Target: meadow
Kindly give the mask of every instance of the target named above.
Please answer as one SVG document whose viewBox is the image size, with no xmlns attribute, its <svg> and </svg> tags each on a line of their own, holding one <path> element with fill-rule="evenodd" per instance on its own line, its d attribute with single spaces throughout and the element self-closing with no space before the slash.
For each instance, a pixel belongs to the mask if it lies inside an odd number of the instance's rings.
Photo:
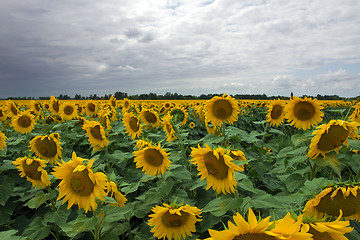
<svg viewBox="0 0 360 240">
<path fill-rule="evenodd" d="M 360 148 L 358 131 L 360 124 L 360 105 L 359 101 L 323 100 L 293 97 L 289 100 L 239 100 L 225 94 L 206 100 L 118 100 L 112 96 L 109 100 L 59 100 L 53 96 L 48 100 L 0 100 L 0 239 L 105 239 L 215 239 L 360 239 L 360 182 Z"/>
</svg>

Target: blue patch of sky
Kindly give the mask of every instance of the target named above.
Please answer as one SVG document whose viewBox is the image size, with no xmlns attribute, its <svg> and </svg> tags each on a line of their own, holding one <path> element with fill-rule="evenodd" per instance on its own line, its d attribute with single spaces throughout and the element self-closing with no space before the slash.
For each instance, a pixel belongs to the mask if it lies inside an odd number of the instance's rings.
<svg viewBox="0 0 360 240">
<path fill-rule="evenodd" d="M 307 77 L 316 75 L 323 74 L 330 72 L 336 72 L 340 70 L 340 69 L 344 69 L 348 74 L 353 75 L 358 75 L 360 72 L 360 63 L 353 63 L 335 62 L 331 62 L 333 63 L 328 63 L 320 66 L 313 69 L 305 70 L 298 70 L 294 72 L 293 73 L 298 76 Z"/>
</svg>

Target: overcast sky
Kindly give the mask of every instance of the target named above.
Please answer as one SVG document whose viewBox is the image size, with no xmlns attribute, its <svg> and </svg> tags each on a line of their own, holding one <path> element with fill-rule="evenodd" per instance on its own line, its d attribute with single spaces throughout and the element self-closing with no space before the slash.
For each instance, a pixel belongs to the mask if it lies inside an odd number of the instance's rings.
<svg viewBox="0 0 360 240">
<path fill-rule="evenodd" d="M 288 97 L 292 91 L 295 96 L 320 94 L 352 97 L 360 95 L 360 0 L 206 0 L 9 0 L 2 0 L 0 6 L 0 98 L 24 96 L 35 97 L 66 94 L 72 97 L 77 93 L 83 96 L 112 94 L 117 91 L 126 92 L 130 95 L 154 92 L 158 94 L 173 93 L 197 95 L 210 93 L 283 95 Z"/>
</svg>

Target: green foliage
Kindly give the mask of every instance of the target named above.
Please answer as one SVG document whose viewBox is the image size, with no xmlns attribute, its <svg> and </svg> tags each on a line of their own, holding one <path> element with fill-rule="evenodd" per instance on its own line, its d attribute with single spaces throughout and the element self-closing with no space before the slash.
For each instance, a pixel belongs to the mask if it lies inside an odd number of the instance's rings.
<svg viewBox="0 0 360 240">
<path fill-rule="evenodd" d="M 171 166 L 164 176 L 148 176 L 134 165 L 135 142 L 128 136 L 123 125 L 121 111 L 117 108 L 118 120 L 111 123 L 111 129 L 107 130 L 107 137 L 110 143 L 105 149 L 94 151 L 84 131 L 75 120 L 45 124 L 44 119 L 40 119 L 32 133 L 22 135 L 16 132 L 5 123 L 0 123 L 1 131 L 6 132 L 7 146 L 0 154 L 0 239 L 42 239 L 46 238 L 63 239 L 154 239 L 147 222 L 154 206 L 175 202 L 196 206 L 201 209 L 203 220 L 196 225 L 197 230 L 192 239 L 208 237 L 208 229 L 223 229 L 226 222 L 237 212 L 244 215 L 249 208 L 256 209 L 263 216 L 272 216 L 274 220 L 281 218 L 289 211 L 300 214 L 307 200 L 312 198 L 328 185 L 340 181 L 354 180 L 360 168 L 360 156 L 349 150 L 360 149 L 359 141 L 349 140 L 349 147 L 343 146 L 337 155 L 340 165 L 336 168 L 313 161 L 306 156 L 308 151 L 314 128 L 306 131 L 294 129 L 286 123 L 278 127 L 270 127 L 265 120 L 266 108 L 253 106 L 232 125 L 224 126 L 219 135 L 209 134 L 192 109 L 188 110 L 188 122 L 179 128 L 179 121 L 175 126 L 178 138 L 172 142 L 166 142 L 166 135 L 162 128 L 144 128 L 142 138 L 162 146 L 170 155 Z M 50 174 L 51 186 L 45 189 L 35 189 L 25 178 L 21 178 L 17 169 L 12 163 L 16 158 L 35 155 L 29 149 L 29 142 L 35 136 L 56 132 L 61 136 L 63 161 L 70 161 L 73 150 L 80 158 L 95 159 L 93 170 L 105 173 L 118 187 L 128 200 L 123 208 L 108 205 L 116 202 L 112 197 L 106 197 L 104 202 L 97 201 L 98 209 L 85 214 L 83 210 L 79 210 L 77 204 L 67 210 L 68 203 L 62 204 L 62 200 L 57 201 L 59 181 Z M 245 171 L 234 173 L 237 184 L 235 193 L 218 194 L 211 188 L 207 190 L 207 180 L 201 180 L 196 165 L 190 163 L 192 148 L 207 145 L 214 148 L 222 147 L 228 150 L 240 150 L 245 153 L 246 161 L 233 161 L 237 165 L 245 165 Z M 345 109 L 326 109 L 327 119 L 344 115 Z M 360 226 L 352 221 L 355 231 L 347 235 L 349 239 L 358 239 Z M 188 126 L 189 122 L 195 122 L 196 127 L 192 129 Z M 52 165 L 45 168 L 48 173 L 53 172 Z"/>
</svg>

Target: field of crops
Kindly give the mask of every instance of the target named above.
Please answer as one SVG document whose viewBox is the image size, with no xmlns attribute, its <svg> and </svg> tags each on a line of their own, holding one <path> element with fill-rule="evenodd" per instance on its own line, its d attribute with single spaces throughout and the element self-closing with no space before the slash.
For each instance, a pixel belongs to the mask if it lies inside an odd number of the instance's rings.
<svg viewBox="0 0 360 240">
<path fill-rule="evenodd" d="M 51 100 L 0 100 L 0 239 L 105 239 L 226 239 L 297 239 L 360 239 L 360 153 L 359 135 L 360 117 L 360 103 L 353 101 L 329 101 L 294 97 L 289 100 L 238 100 L 224 94 L 205 101 L 201 100 L 138 101 L 126 99 L 117 101 L 113 96 L 110 100 L 60 100 L 51 95 Z"/>
</svg>

